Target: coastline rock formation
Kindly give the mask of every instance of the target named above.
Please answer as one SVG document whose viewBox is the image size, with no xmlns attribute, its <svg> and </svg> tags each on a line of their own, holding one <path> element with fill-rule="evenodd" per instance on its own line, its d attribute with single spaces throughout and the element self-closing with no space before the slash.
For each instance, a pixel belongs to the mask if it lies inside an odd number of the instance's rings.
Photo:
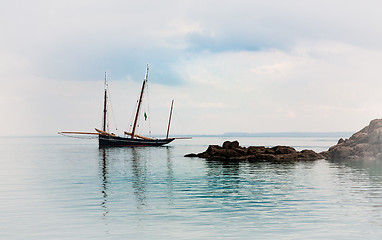
<svg viewBox="0 0 382 240">
<path fill-rule="evenodd" d="M 330 148 L 328 151 L 320 153 L 327 159 L 382 159 L 382 119 L 375 119 L 370 122 L 370 124 L 358 132 L 354 134 L 348 139 L 339 139 L 338 143 Z"/>
<path fill-rule="evenodd" d="M 206 151 L 198 154 L 188 154 L 184 157 L 195 157 L 219 160 L 239 160 L 262 161 L 273 161 L 277 162 L 288 161 L 306 161 L 322 159 L 332 160 L 351 159 L 382 159 L 382 119 L 376 119 L 371 121 L 369 125 L 365 127 L 361 130 L 355 133 L 348 139 L 339 139 L 337 144 L 329 148 L 328 151 L 317 153 L 312 150 L 307 150 L 297 151 L 293 148 L 288 146 L 277 146 L 269 148 L 262 146 L 241 147 L 237 141 L 232 142 L 228 141 L 224 142 L 222 146 L 214 145 L 210 145 Z"/>
<path fill-rule="evenodd" d="M 184 157 L 196 157 L 209 159 L 216 160 L 238 160 L 261 161 L 273 161 L 277 162 L 288 161 L 309 161 L 313 160 L 324 159 L 324 156 L 311 150 L 307 150 L 297 151 L 293 148 L 288 146 L 277 146 L 269 148 L 268 147 L 260 146 L 241 147 L 238 141 L 225 141 L 222 146 L 214 145 L 210 145 L 206 151 L 198 154 L 188 154 Z"/>
</svg>

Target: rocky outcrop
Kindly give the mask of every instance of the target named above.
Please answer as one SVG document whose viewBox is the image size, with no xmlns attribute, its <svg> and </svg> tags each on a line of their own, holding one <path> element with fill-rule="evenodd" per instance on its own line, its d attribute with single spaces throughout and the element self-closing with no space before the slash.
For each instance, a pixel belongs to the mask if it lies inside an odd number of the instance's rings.
<svg viewBox="0 0 382 240">
<path fill-rule="evenodd" d="M 274 161 L 278 162 L 287 161 L 306 161 L 322 159 L 325 157 L 311 150 L 307 150 L 297 151 L 294 148 L 286 146 L 277 146 L 269 148 L 268 147 L 260 146 L 241 147 L 238 141 L 225 141 L 222 146 L 214 145 L 210 145 L 206 151 L 198 154 L 188 154 L 184 157 L 197 157 L 210 159 L 223 160 L 239 160 L 262 161 Z"/>
<path fill-rule="evenodd" d="M 382 119 L 375 119 L 370 122 L 370 124 L 358 132 L 354 134 L 348 139 L 339 139 L 338 143 L 330 148 L 328 151 L 320 153 L 327 159 L 382 159 Z"/>
</svg>

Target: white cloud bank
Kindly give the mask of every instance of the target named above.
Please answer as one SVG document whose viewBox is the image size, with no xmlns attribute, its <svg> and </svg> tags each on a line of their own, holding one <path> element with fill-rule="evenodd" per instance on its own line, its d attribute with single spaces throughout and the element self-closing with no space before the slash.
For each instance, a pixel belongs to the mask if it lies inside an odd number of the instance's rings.
<svg viewBox="0 0 382 240">
<path fill-rule="evenodd" d="M 378 27 L 382 19 L 378 11 L 382 4 L 377 1 L 263 1 L 142 1 L 138 2 L 116 1 L 19 1 L 1 2 L 0 19 L 0 29 L 3 36 L 0 40 L 0 107 L 3 113 L 0 123 L 3 127 L 1 135 L 51 135 L 60 130 L 81 130 L 90 131 L 101 124 L 103 72 L 108 70 L 110 78 L 114 110 L 120 130 L 128 126 L 147 62 L 151 64 L 150 79 L 150 107 L 153 117 L 151 124 L 153 133 L 163 133 L 166 127 L 170 100 L 175 98 L 175 115 L 172 133 L 216 134 L 225 132 L 308 131 L 356 131 L 371 120 L 382 116 L 382 87 L 380 62 L 382 58 L 382 30 Z"/>
</svg>

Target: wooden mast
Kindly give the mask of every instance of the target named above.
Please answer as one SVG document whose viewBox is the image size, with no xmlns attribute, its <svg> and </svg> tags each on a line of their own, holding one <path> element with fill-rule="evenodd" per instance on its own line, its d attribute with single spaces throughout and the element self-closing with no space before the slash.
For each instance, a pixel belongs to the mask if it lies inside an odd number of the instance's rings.
<svg viewBox="0 0 382 240">
<path fill-rule="evenodd" d="M 107 124 L 107 74 L 105 71 L 105 75 L 104 90 L 104 102 L 103 119 L 103 131 L 106 132 Z"/>
<path fill-rule="evenodd" d="M 166 139 L 168 139 L 170 127 L 171 120 L 172 116 L 173 106 L 174 100 L 172 100 L 170 112 L 168 126 L 167 130 Z"/>
<path fill-rule="evenodd" d="M 135 117 L 135 118 L 131 135 L 131 138 L 134 138 L 135 134 L 136 127 L 139 115 L 141 105 L 144 91 L 145 85 L 147 81 L 149 68 L 149 67 L 148 63 L 147 66 L 145 77 L 143 82 L 142 87 L 138 104 L 137 111 Z"/>
</svg>

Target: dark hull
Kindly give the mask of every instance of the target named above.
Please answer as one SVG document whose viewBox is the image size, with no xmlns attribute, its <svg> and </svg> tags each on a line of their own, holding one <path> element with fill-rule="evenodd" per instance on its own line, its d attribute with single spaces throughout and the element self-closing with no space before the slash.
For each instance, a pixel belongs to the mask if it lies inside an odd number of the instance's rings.
<svg viewBox="0 0 382 240">
<path fill-rule="evenodd" d="M 122 147 L 143 146 L 161 146 L 169 143 L 173 141 L 174 139 L 175 138 L 163 139 L 155 139 L 151 140 L 141 139 L 135 139 L 124 137 L 113 136 L 103 135 L 99 135 L 99 146 L 102 147 Z"/>
</svg>

